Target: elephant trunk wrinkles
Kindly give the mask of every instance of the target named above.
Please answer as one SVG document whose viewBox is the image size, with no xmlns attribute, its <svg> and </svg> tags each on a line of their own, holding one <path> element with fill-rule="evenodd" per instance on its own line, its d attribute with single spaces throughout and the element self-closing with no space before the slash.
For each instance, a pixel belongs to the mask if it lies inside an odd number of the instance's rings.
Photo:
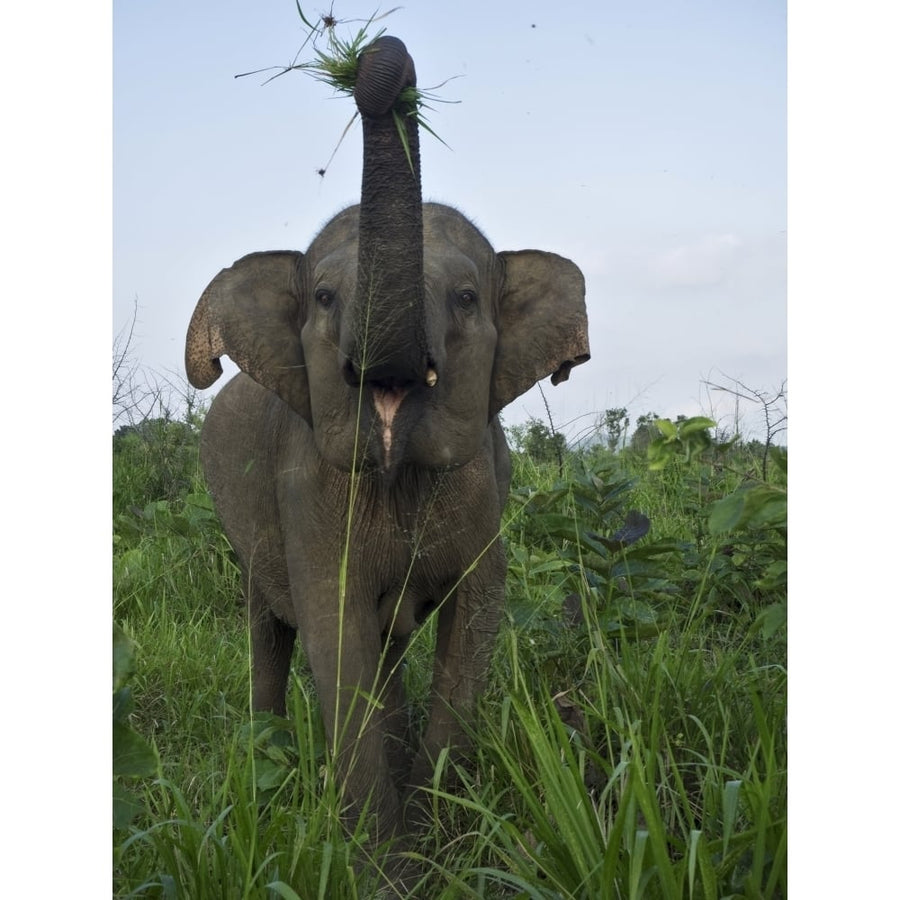
<svg viewBox="0 0 900 900">
<path fill-rule="evenodd" d="M 382 36 L 361 55 L 355 96 L 363 121 L 364 154 L 359 226 L 358 277 L 352 350 L 347 354 L 352 371 L 348 373 L 352 382 L 365 382 L 393 392 L 419 384 L 433 384 L 435 374 L 431 363 L 425 322 L 422 201 L 418 128 L 415 118 L 402 109 L 399 116 L 406 135 L 406 147 L 400 137 L 393 113 L 402 90 L 416 85 L 414 64 L 401 40 Z"/>
</svg>

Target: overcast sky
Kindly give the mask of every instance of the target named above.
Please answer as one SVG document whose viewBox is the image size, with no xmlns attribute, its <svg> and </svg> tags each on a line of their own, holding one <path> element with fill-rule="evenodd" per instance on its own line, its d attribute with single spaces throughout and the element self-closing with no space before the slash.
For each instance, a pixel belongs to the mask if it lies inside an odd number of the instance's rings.
<svg viewBox="0 0 900 900">
<path fill-rule="evenodd" d="M 408 2 L 377 25 L 404 39 L 415 61 L 419 85 L 454 103 L 435 103 L 429 121 L 448 147 L 423 134 L 423 196 L 456 205 L 478 224 L 497 249 L 549 249 L 574 259 L 586 276 L 592 359 L 559 388 L 545 387 L 555 424 L 572 437 L 589 429 L 605 408 L 626 406 L 633 417 L 652 411 L 664 416 L 710 412 L 731 426 L 734 402 L 703 387 L 704 378 L 727 384 L 731 376 L 758 390 L 777 391 L 786 374 L 786 7 L 776 0 L 646 0 L 628 3 L 587 0 L 558 7 L 546 2 Z M 291 63 L 306 37 L 294 0 L 162 2 L 114 4 L 114 230 L 113 291 L 115 331 L 125 327 L 138 304 L 136 355 L 145 366 L 164 374 L 181 374 L 185 330 L 197 298 L 216 272 L 250 250 L 305 249 L 324 221 L 359 197 L 362 131 L 356 124 L 320 176 L 354 110 L 353 102 L 297 71 L 264 85 L 264 75 L 234 79 L 238 72 Z M 375 6 L 352 0 L 333 6 L 340 36 L 351 37 Z M 535 388 L 504 412 L 507 425 L 546 413 Z M 330 10 L 310 3 L 303 8 L 308 18 Z"/>
</svg>

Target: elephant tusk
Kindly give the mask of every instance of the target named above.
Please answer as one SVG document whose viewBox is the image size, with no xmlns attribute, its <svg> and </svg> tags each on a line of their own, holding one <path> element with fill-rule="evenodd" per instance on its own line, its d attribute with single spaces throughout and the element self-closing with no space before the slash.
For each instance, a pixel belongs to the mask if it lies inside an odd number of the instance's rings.
<svg viewBox="0 0 900 900">
<path fill-rule="evenodd" d="M 426 378 L 425 380 L 428 387 L 434 387 L 438 381 L 438 377 L 436 372 L 433 368 L 429 368 L 426 374 Z"/>
</svg>

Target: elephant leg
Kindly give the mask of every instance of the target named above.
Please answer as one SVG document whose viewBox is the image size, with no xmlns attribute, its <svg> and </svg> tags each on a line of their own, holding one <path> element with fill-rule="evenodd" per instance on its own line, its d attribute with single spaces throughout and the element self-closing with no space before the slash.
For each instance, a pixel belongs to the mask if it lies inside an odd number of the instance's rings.
<svg viewBox="0 0 900 900">
<path fill-rule="evenodd" d="M 418 789 L 430 782 L 439 753 L 449 746 L 457 758 L 466 754 L 470 743 L 464 724 L 472 720 L 477 700 L 487 684 L 493 647 L 502 616 L 504 597 L 505 559 L 496 545 L 485 556 L 478 567 L 440 607 L 437 640 L 428 725 L 412 768 L 405 800 L 408 804 L 406 815 L 411 825 L 423 824 L 422 795 L 416 796 Z"/>
<path fill-rule="evenodd" d="M 326 732 L 345 793 L 347 821 L 351 828 L 366 807 L 373 816 L 373 835 L 376 844 L 392 836 L 399 822 L 399 793 L 393 781 L 385 745 L 385 714 L 379 701 L 379 628 L 374 606 L 346 600 L 342 616 L 321 598 L 337 595 L 336 585 L 324 585 L 301 595 L 294 593 L 294 609 L 307 658 L 315 680 Z"/>
<path fill-rule="evenodd" d="M 401 789 L 407 782 L 412 762 L 410 714 L 407 706 L 405 689 L 403 680 L 404 658 L 409 641 L 409 635 L 389 638 L 383 653 L 381 687 L 379 694 L 384 710 L 385 748 L 393 781 Z"/>
<path fill-rule="evenodd" d="M 252 591 L 249 596 L 252 674 L 252 703 L 254 710 L 267 710 L 282 716 L 286 715 L 286 692 L 296 631 L 273 614 L 262 598 L 253 596 Z"/>
</svg>

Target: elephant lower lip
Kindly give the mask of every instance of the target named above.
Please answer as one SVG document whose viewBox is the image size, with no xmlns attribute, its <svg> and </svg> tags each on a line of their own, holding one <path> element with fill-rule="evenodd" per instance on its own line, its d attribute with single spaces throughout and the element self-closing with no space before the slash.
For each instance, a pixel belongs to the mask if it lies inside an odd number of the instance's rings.
<svg viewBox="0 0 900 900">
<path fill-rule="evenodd" d="M 391 457 L 391 451 L 393 443 L 393 425 L 396 414 L 408 391 L 403 388 L 388 389 L 375 387 L 373 391 L 373 399 L 376 412 L 382 424 L 382 446 L 384 453 L 384 468 L 389 469 L 393 461 Z"/>
<path fill-rule="evenodd" d="M 376 411 L 386 429 L 390 429 L 397 411 L 408 392 L 406 389 L 398 388 L 391 389 L 379 388 L 373 388 L 373 398 Z"/>
</svg>

